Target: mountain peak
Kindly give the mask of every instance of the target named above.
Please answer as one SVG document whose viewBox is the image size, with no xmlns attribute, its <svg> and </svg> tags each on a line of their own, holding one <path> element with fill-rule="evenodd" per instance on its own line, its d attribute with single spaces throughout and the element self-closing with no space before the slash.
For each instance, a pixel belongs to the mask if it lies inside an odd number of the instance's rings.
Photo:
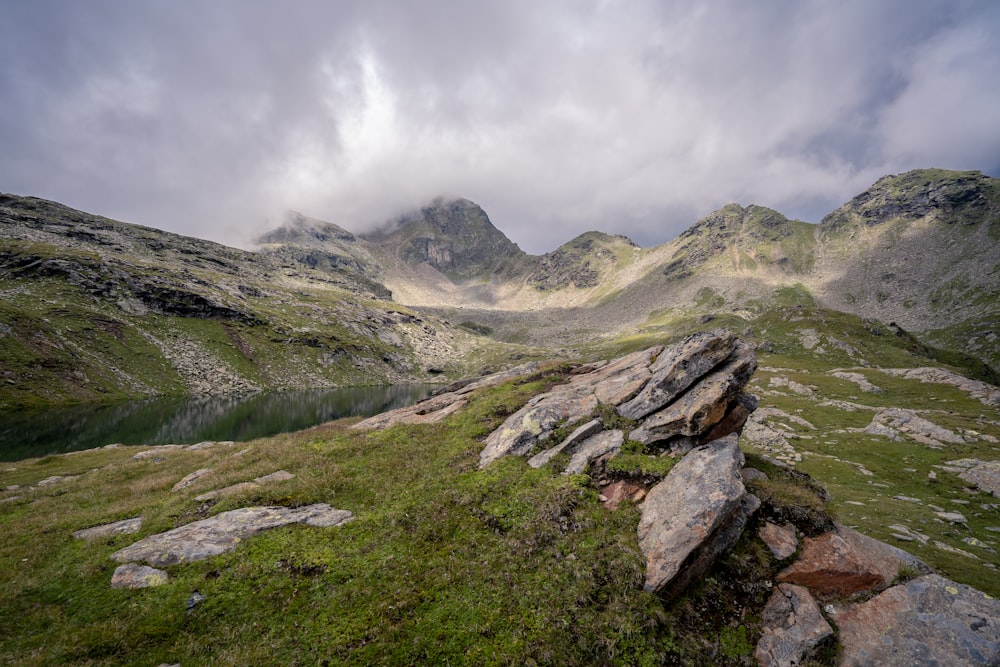
<svg viewBox="0 0 1000 667">
<path fill-rule="evenodd" d="M 288 211 L 285 215 L 285 220 L 282 226 L 259 236 L 257 244 L 291 244 L 309 246 L 321 245 L 331 241 L 343 241 L 350 242 L 356 240 L 354 235 L 336 224 L 308 217 L 297 211 Z"/>
<path fill-rule="evenodd" d="M 884 176 L 866 190 L 823 218 L 821 224 L 829 230 L 844 227 L 853 223 L 872 226 L 896 219 L 918 219 L 933 214 L 946 221 L 973 224 L 981 222 L 988 216 L 990 209 L 1000 201 L 1000 180 L 986 176 L 978 171 L 954 171 L 939 169 L 917 169 L 902 174 Z"/>
<path fill-rule="evenodd" d="M 450 199 L 439 197 L 424 207 L 401 216 L 384 227 L 364 236 L 367 240 L 395 247 L 397 256 L 411 266 L 427 264 L 450 277 L 463 280 L 486 276 L 502 270 L 526 254 L 494 226 L 483 209 L 473 202 L 462 198 Z"/>
</svg>

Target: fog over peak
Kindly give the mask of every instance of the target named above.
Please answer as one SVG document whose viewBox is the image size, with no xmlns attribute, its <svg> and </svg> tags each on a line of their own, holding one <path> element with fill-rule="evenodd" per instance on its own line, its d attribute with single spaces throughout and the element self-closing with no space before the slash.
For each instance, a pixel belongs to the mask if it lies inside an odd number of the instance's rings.
<svg viewBox="0 0 1000 667">
<path fill-rule="evenodd" d="M 643 245 L 664 242 L 724 203 L 761 204 L 813 222 L 885 174 L 927 166 L 1000 172 L 1000 39 L 1000 4 L 987 0 L 849 0 L 837 3 L 721 0 L 694 4 L 653 0 L 472 3 L 449 0 L 350 3 L 261 1 L 35 0 L 5 3 L 0 30 L 0 191 L 48 197 L 102 215 L 241 246 L 281 223 L 288 208 L 360 233 L 440 195 L 471 199 L 484 208 L 496 226 L 528 252 L 542 253 L 589 229 L 627 235 Z"/>
</svg>

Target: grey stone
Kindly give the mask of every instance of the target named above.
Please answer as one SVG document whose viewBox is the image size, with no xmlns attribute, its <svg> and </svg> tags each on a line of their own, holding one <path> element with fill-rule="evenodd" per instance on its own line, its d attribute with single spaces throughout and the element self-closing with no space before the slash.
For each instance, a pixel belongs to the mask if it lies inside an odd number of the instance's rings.
<svg viewBox="0 0 1000 667">
<path fill-rule="evenodd" d="M 995 497 L 1000 498 L 1000 461 L 977 461 L 975 465 L 958 475 L 964 481 L 974 485 L 981 490 L 991 494 Z"/>
<path fill-rule="evenodd" d="M 582 442 L 576 447 L 563 474 L 579 474 L 585 471 L 590 462 L 602 456 L 619 451 L 624 441 L 624 433 L 618 429 L 599 433 L 588 438 Z"/>
<path fill-rule="evenodd" d="M 728 357 L 735 350 L 736 340 L 731 332 L 721 329 L 695 334 L 676 344 L 666 347 L 650 368 L 652 376 L 640 392 L 631 400 L 619 406 L 618 414 L 631 419 L 641 419 L 666 406 L 700 378 Z"/>
<path fill-rule="evenodd" d="M 242 541 L 263 531 L 295 523 L 323 527 L 339 525 L 353 519 L 350 511 L 333 509 L 326 503 L 297 508 L 275 507 L 252 507 L 233 510 L 159 534 L 150 536 L 112 554 L 111 558 L 119 562 L 142 561 L 154 566 L 162 566 L 196 561 L 230 551 Z"/>
<path fill-rule="evenodd" d="M 642 513 L 638 529 L 639 545 L 646 559 L 645 589 L 673 597 L 708 570 L 717 555 L 731 547 L 739 537 L 748 518 L 759 506 L 759 500 L 746 492 L 740 474 L 744 460 L 735 436 L 730 436 L 693 450 L 671 469 L 666 478 L 650 490 L 642 506 Z"/>
<path fill-rule="evenodd" d="M 580 442 L 601 431 L 602 424 L 600 419 L 594 419 L 578 427 L 558 445 L 533 456 L 528 462 L 529 466 L 533 468 L 540 468 L 547 464 L 553 457 L 562 452 L 572 448 Z"/>
<path fill-rule="evenodd" d="M 73 532 L 72 536 L 78 539 L 84 539 L 86 540 L 125 534 L 132 534 L 138 532 L 141 528 L 143 520 L 140 516 L 132 518 L 79 530 Z"/>
<path fill-rule="evenodd" d="M 937 575 L 927 575 L 888 589 L 870 600 L 836 611 L 841 646 L 840 665 L 852 667 L 866 665 L 939 665 L 953 667 L 1000 664 L 1000 602 L 968 586 L 954 582 Z"/>
<path fill-rule="evenodd" d="M 164 571 L 147 566 L 129 563 L 117 567 L 112 576 L 111 587 L 118 589 L 137 589 L 158 586 L 167 583 L 169 577 Z"/>
<path fill-rule="evenodd" d="M 181 490 L 189 486 L 202 477 L 203 477 L 212 473 L 214 469 L 207 468 L 203 468 L 190 473 L 177 482 L 170 491 L 175 492 Z"/>
<path fill-rule="evenodd" d="M 820 611 L 819 607 L 806 588 L 790 584 L 778 584 L 762 613 L 761 624 L 763 634 L 756 647 L 754 656 L 761 667 L 791 667 L 799 664 L 822 642 L 833 635 L 833 630 Z"/>
<path fill-rule="evenodd" d="M 756 355 L 750 346 L 740 344 L 723 365 L 700 380 L 674 402 L 644 420 L 640 428 L 633 432 L 632 439 L 645 444 L 669 439 L 677 435 L 696 436 L 705 433 L 723 419 L 730 405 L 756 369 Z"/>
<path fill-rule="evenodd" d="M 295 477 L 295 475 L 284 470 L 280 470 L 273 473 L 256 478 L 253 481 L 258 484 L 262 484 L 273 483 L 282 481 L 286 481 Z"/>
</svg>

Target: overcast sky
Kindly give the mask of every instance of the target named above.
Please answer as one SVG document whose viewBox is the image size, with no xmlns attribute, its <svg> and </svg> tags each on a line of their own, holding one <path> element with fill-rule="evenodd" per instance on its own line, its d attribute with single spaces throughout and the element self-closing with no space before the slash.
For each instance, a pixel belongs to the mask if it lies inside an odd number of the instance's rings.
<svg viewBox="0 0 1000 667">
<path fill-rule="evenodd" d="M 644 246 L 663 243 L 724 203 L 761 204 L 813 223 L 885 174 L 930 166 L 1000 173 L 1000 3 L 995 0 L 658 0 L 602 1 L 342 0 L 0 0 L 0 191 L 41 196 L 109 217 L 242 246 L 294 209 L 359 232 L 441 194 L 466 197 L 482 205 L 497 226 L 529 253 L 543 253 L 589 229 L 626 234 Z"/>
</svg>

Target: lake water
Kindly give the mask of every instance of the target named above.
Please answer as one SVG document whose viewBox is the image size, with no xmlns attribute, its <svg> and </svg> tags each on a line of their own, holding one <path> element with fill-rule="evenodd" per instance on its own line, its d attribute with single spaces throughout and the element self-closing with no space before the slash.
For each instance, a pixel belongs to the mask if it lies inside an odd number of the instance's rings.
<svg viewBox="0 0 1000 667">
<path fill-rule="evenodd" d="M 301 429 L 332 420 L 350 416 L 368 416 L 415 403 L 431 393 L 437 385 L 396 385 L 261 393 L 245 396 L 152 399 L 111 405 L 83 405 L 0 415 L 0 460 L 8 461 L 103 446 L 112 443 L 135 444 L 190 444 L 208 440 L 226 440 L 243 441 Z"/>
</svg>

